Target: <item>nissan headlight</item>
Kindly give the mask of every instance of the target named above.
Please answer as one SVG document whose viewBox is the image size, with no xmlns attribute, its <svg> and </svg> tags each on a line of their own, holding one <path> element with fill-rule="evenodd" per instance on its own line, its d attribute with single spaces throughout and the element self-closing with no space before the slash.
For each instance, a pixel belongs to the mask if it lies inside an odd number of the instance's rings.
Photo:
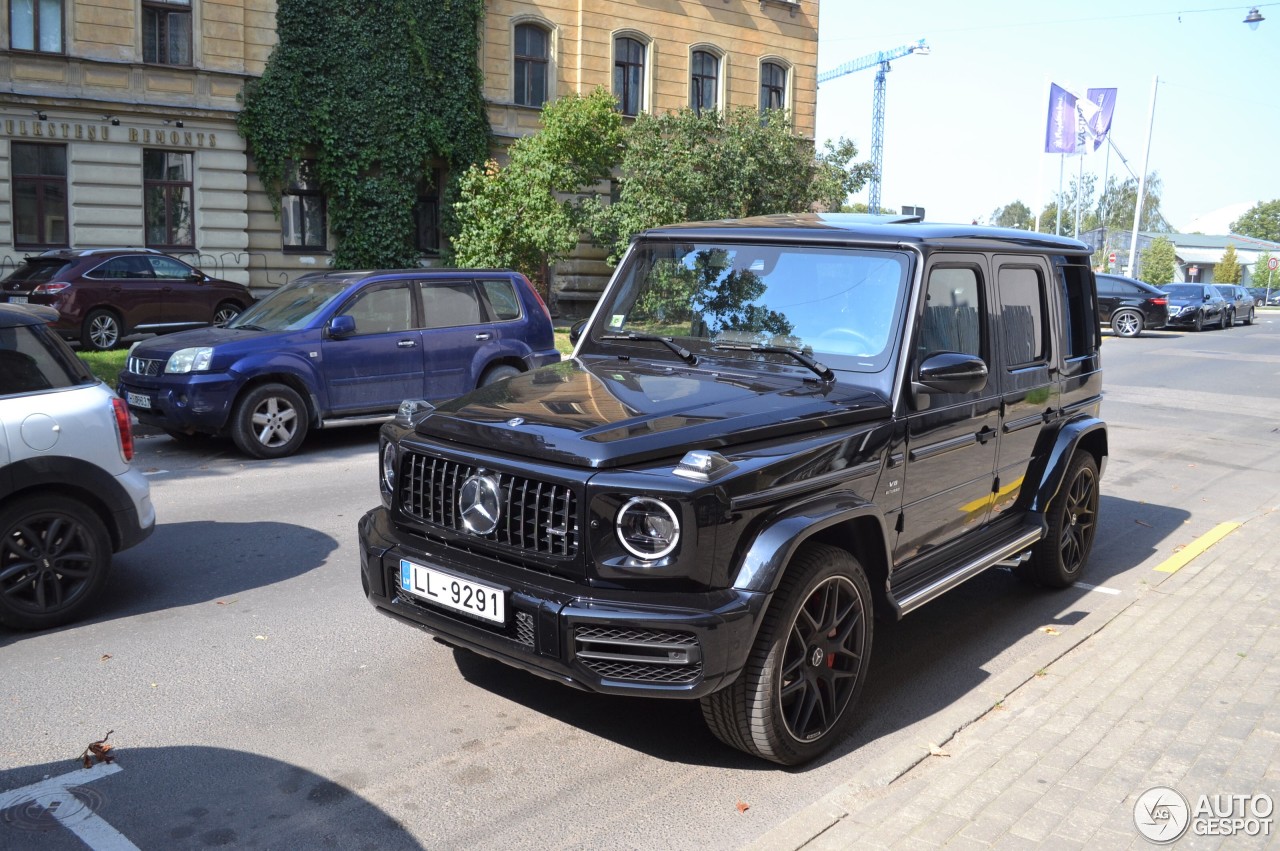
<svg viewBox="0 0 1280 851">
<path fill-rule="evenodd" d="M 210 368 L 213 352 L 212 347 L 193 347 L 181 349 L 172 354 L 168 360 L 164 371 L 168 374 L 181 374 L 195 372 L 206 371 Z"/>
<path fill-rule="evenodd" d="M 665 502 L 647 497 L 635 497 L 626 502 L 616 516 L 616 530 L 620 542 L 627 551 L 638 558 L 648 561 L 660 559 L 672 553 L 677 547 L 680 536 L 680 524 L 676 513 Z"/>
</svg>

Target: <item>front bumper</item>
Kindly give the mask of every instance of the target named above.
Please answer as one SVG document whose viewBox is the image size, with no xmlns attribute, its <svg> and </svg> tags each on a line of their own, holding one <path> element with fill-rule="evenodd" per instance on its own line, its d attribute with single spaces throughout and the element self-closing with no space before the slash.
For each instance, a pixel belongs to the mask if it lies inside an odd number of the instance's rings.
<svg viewBox="0 0 1280 851">
<path fill-rule="evenodd" d="M 698 698 L 728 685 L 742 670 L 770 595 L 729 589 L 708 592 L 650 593 L 642 591 L 592 588 L 565 579 L 497 563 L 477 555 L 415 539 L 414 546 L 405 546 L 391 523 L 389 510 L 380 507 L 367 513 L 358 523 L 362 582 L 367 597 L 380 612 L 430 632 L 447 644 L 465 648 L 524 670 L 586 691 L 653 697 Z M 508 614 L 506 625 L 491 624 L 419 601 L 397 587 L 402 558 L 504 589 Z"/>
<path fill-rule="evenodd" d="M 166 430 L 217 433 L 225 427 L 230 415 L 231 407 L 241 383 L 228 373 L 193 373 L 174 378 L 137 376 L 127 372 L 122 374 L 117 390 L 119 396 L 127 402 L 130 411 L 141 423 Z M 137 404 L 138 396 L 146 398 L 150 403 L 146 406 Z"/>
</svg>

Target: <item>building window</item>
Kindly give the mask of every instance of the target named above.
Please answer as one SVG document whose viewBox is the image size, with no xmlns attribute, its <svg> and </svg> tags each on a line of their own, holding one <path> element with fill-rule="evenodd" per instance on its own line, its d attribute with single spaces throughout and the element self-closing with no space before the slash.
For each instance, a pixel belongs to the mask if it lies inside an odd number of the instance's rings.
<svg viewBox="0 0 1280 851">
<path fill-rule="evenodd" d="M 193 153 L 159 150 L 143 150 L 145 241 L 147 246 L 156 248 L 193 247 Z"/>
<path fill-rule="evenodd" d="M 541 27 L 530 24 L 520 24 L 515 29 L 514 70 L 514 103 L 521 105 L 541 107 L 547 99 L 548 85 L 549 33 Z"/>
<path fill-rule="evenodd" d="M 691 106 L 699 115 L 704 109 L 713 111 L 717 109 L 719 77 L 719 58 L 714 54 L 704 51 L 693 51 L 691 59 Z"/>
<path fill-rule="evenodd" d="M 419 186 L 418 195 L 413 211 L 415 232 L 415 248 L 424 255 L 435 255 L 439 253 L 441 244 L 440 223 L 440 188 L 442 184 L 442 172 L 434 169 L 430 183 L 424 180 Z"/>
<path fill-rule="evenodd" d="M 285 187 L 281 204 L 281 215 L 284 250 L 324 250 L 327 243 L 325 213 L 325 200 L 315 175 L 315 161 L 311 160 L 289 161 L 286 168 Z"/>
<path fill-rule="evenodd" d="M 639 114 L 643 107 L 643 87 L 645 71 L 645 45 L 636 39 L 625 37 L 615 38 L 615 55 L 613 85 L 613 94 L 617 97 L 622 114 L 632 116 Z"/>
<path fill-rule="evenodd" d="M 783 66 L 772 62 L 766 62 L 761 65 L 760 105 L 762 111 L 770 109 L 784 109 L 786 105 L 786 93 L 787 71 Z"/>
<path fill-rule="evenodd" d="M 162 2 L 145 1 L 142 5 L 143 27 L 143 58 L 145 62 L 169 65 L 188 66 L 192 65 L 191 53 L 192 29 L 191 0 L 169 0 Z"/>
<path fill-rule="evenodd" d="M 15 247 L 28 248 L 67 247 L 67 179 L 66 146 L 12 142 L 11 147 L 11 158 Z"/>
<path fill-rule="evenodd" d="M 10 7 L 10 49 L 59 53 L 63 52 L 63 0 L 11 0 Z"/>
</svg>

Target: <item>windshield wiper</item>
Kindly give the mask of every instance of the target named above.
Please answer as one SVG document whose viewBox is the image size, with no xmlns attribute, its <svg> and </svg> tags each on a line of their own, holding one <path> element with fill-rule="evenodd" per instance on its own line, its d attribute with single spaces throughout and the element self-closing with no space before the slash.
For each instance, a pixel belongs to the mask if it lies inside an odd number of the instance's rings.
<svg viewBox="0 0 1280 851">
<path fill-rule="evenodd" d="M 253 324 L 240 324 L 242 325 L 231 326 L 238 330 L 266 331 L 267 329 L 261 326 Z"/>
<path fill-rule="evenodd" d="M 834 381 L 836 377 L 833 371 L 825 365 L 815 360 L 800 350 L 788 347 L 753 344 L 718 343 L 712 345 L 713 350 L 746 351 L 754 353 L 783 354 L 791 357 L 812 371 L 825 381 L 830 382 Z"/>
<path fill-rule="evenodd" d="M 671 338 L 654 335 L 630 332 L 623 334 L 603 334 L 600 339 L 607 340 L 629 340 L 634 341 L 657 342 L 664 345 L 689 365 L 696 365 L 698 361 L 696 356 L 687 349 L 674 342 Z"/>
</svg>

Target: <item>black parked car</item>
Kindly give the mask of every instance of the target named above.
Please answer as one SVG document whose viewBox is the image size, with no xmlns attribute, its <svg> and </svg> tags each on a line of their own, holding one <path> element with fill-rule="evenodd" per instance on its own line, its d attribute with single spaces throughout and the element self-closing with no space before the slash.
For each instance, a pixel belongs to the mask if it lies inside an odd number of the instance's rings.
<svg viewBox="0 0 1280 851">
<path fill-rule="evenodd" d="M 768 760 L 793 765 L 815 758 L 846 732 L 871 659 L 875 616 L 904 616 L 986 569 L 1006 565 L 1036 584 L 1064 588 L 1082 576 L 1097 529 L 1100 478 L 1109 448 L 1100 411 L 1102 376 L 1091 249 L 1075 240 L 986 227 L 868 223 L 858 216 L 798 215 L 664 227 L 640 234 L 588 323 L 577 328 L 576 356 L 439 405 L 407 400 L 380 434 L 381 505 L 359 520 L 361 582 L 376 610 L 430 631 L 444 642 L 581 689 L 620 695 L 699 699 L 708 727 L 725 743 Z"/>
<path fill-rule="evenodd" d="M 1230 284 L 1217 284 L 1216 287 L 1229 304 L 1228 314 L 1229 318 L 1228 325 L 1233 325 L 1236 320 L 1241 321 L 1246 325 L 1252 325 L 1254 321 L 1257 303 L 1252 293 L 1246 288 L 1240 285 Z"/>
<path fill-rule="evenodd" d="M 1098 306 L 1101 322 L 1109 323 L 1115 335 L 1123 337 L 1137 337 L 1144 329 L 1153 328 L 1159 329 L 1166 325 L 1168 317 L 1168 298 L 1166 292 L 1152 285 L 1131 278 L 1108 274 L 1097 274 Z"/>
<path fill-rule="evenodd" d="M 1271 287 L 1251 287 L 1247 288 L 1254 297 L 1256 306 L 1273 305 L 1280 304 L 1280 286 L 1275 286 Z"/>
<path fill-rule="evenodd" d="M 1226 330 L 1230 325 L 1230 316 L 1229 309 L 1231 305 L 1213 284 L 1167 284 L 1163 289 L 1168 294 L 1169 302 L 1168 327 L 1189 327 L 1198 331 L 1207 326 L 1216 326 Z"/>
</svg>

